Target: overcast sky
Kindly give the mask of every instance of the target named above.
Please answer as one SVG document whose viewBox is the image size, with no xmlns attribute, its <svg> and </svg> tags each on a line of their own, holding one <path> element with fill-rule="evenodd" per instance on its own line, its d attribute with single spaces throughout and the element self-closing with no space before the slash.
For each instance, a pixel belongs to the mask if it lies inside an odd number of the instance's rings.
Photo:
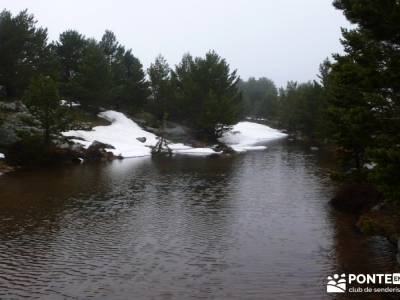
<svg viewBox="0 0 400 300">
<path fill-rule="evenodd" d="M 116 34 L 120 43 L 133 50 L 134 55 L 138 57 L 146 68 L 159 53 L 163 54 L 171 66 L 179 62 L 183 53 L 189 52 L 196 56 L 203 55 L 206 51 L 213 49 L 226 59 L 232 68 L 238 69 L 239 75 L 244 79 L 253 76 L 257 77 L 266 76 L 275 81 L 277 85 L 284 85 L 287 80 L 305 81 L 316 78 L 319 64 L 334 52 L 341 52 L 342 48 L 339 41 L 340 35 L 340 27 L 350 27 L 341 11 L 335 10 L 331 4 L 332 0 L 149 0 L 66 0 L 62 1 L 48 0 L 0 0 L 0 8 L 5 8 L 15 13 L 26 8 L 34 14 L 40 25 L 48 28 L 50 40 L 55 40 L 62 31 L 74 28 L 86 36 L 100 39 L 105 29 L 110 29 Z"/>
</svg>

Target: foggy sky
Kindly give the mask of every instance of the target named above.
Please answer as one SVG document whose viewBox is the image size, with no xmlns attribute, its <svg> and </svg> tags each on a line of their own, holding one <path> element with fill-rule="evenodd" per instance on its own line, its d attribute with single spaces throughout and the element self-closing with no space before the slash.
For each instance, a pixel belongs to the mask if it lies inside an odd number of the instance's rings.
<svg viewBox="0 0 400 300">
<path fill-rule="evenodd" d="M 158 54 L 163 54 L 171 66 L 178 63 L 184 53 L 189 52 L 195 56 L 204 55 L 208 50 L 213 49 L 228 61 L 233 69 L 238 69 L 238 73 L 244 80 L 251 76 L 260 77 L 265 76 L 275 81 L 278 86 L 285 85 L 288 80 L 305 81 L 316 78 L 319 64 L 334 52 L 341 52 L 342 48 L 339 41 L 340 35 L 340 27 L 350 27 L 341 11 L 335 10 L 331 4 L 332 0 L 143 0 L 117 0 L 111 1 L 95 0 L 0 0 L 0 9 L 7 9 L 15 13 L 27 8 L 29 12 L 34 14 L 40 25 L 48 28 L 50 40 L 56 40 L 60 33 L 68 29 L 75 29 L 86 36 L 100 39 L 105 29 L 113 30 L 121 44 L 133 50 L 133 54 L 138 57 L 146 69 Z"/>
</svg>

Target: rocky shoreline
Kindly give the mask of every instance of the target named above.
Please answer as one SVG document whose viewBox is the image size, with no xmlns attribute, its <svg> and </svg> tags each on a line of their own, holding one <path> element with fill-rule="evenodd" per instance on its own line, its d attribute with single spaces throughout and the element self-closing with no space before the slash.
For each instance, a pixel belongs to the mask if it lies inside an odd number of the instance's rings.
<svg viewBox="0 0 400 300">
<path fill-rule="evenodd" d="M 5 153 L 5 158 L 2 162 L 2 173 L 9 172 L 22 166 L 34 166 L 72 164 L 79 164 L 86 161 L 107 161 L 118 159 L 154 155 L 153 149 L 162 138 L 169 149 L 168 153 L 181 155 L 228 156 L 238 152 L 244 152 L 252 150 L 263 150 L 267 147 L 258 143 L 286 137 L 286 134 L 265 125 L 244 121 L 233 126 L 216 141 L 199 140 L 194 132 L 185 126 L 171 122 L 166 122 L 161 128 L 157 128 L 154 122 L 146 121 L 138 117 L 128 116 L 120 112 L 110 110 L 99 113 L 89 112 L 78 106 L 68 108 L 75 117 L 66 131 L 51 135 L 50 143 L 44 143 L 42 130 L 39 121 L 35 119 L 26 106 L 21 101 L 0 102 L 0 153 Z"/>
</svg>

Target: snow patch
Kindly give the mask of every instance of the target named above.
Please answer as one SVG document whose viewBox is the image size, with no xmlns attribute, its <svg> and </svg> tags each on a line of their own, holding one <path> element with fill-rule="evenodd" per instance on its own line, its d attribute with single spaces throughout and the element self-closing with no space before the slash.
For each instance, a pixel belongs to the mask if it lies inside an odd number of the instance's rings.
<svg viewBox="0 0 400 300">
<path fill-rule="evenodd" d="M 205 155 L 205 156 L 213 154 L 219 154 L 221 153 L 217 152 L 210 148 L 193 148 L 189 146 L 182 144 L 171 144 L 169 146 L 173 152 L 174 153 L 185 155 L 197 155 L 202 156 L 200 155 Z"/>
<path fill-rule="evenodd" d="M 377 165 L 377 163 L 373 162 L 369 162 L 371 163 L 366 163 L 362 166 L 365 168 L 369 170 L 373 170 Z"/>
<path fill-rule="evenodd" d="M 138 157 L 151 155 L 151 146 L 154 146 L 157 142 L 156 136 L 153 134 L 142 129 L 134 122 L 123 114 L 115 111 L 106 111 L 99 114 L 99 116 L 107 120 L 112 123 L 111 125 L 94 127 L 91 131 L 79 130 L 74 130 L 62 133 L 65 136 L 82 138 L 85 141 L 82 141 L 77 139 L 72 141 L 82 144 L 86 149 L 96 140 L 103 143 L 112 145 L 116 149 L 108 149 L 115 155 L 125 157 Z M 143 143 L 137 140 L 140 137 L 145 137 L 146 141 Z"/>
<path fill-rule="evenodd" d="M 72 139 L 73 142 L 80 144 L 87 148 L 95 141 L 97 141 L 114 146 L 116 149 L 109 149 L 114 155 L 126 158 L 132 157 L 151 156 L 151 147 L 156 145 L 158 140 L 156 135 L 144 130 L 136 123 L 132 120 L 128 118 L 122 113 L 110 110 L 100 113 L 99 116 L 111 122 L 111 125 L 94 127 L 91 131 L 79 130 L 74 130 L 62 133 L 66 137 L 75 137 L 78 139 Z M 220 141 L 229 145 L 235 150 L 239 152 L 243 152 L 251 150 L 264 150 L 267 146 L 260 146 L 256 144 L 284 137 L 287 135 L 276 130 L 264 125 L 248 122 L 241 122 L 234 126 L 232 130 L 224 134 Z M 191 155 L 203 155 L 220 154 L 210 148 L 195 148 L 179 143 L 169 145 L 174 154 Z M 140 142 L 137 138 L 142 138 L 146 138 L 144 143 Z"/>
<path fill-rule="evenodd" d="M 288 135 L 268 126 L 256 123 L 250 122 L 244 121 L 246 122 L 240 122 L 234 126 L 231 130 L 223 134 L 219 141 L 228 145 L 232 147 L 235 151 L 242 152 L 253 150 L 261 150 L 266 149 L 266 146 L 256 146 L 258 144 L 274 140 L 283 138 Z"/>
<path fill-rule="evenodd" d="M 76 102 L 65 100 L 60 100 L 60 105 L 63 106 L 67 106 L 76 107 L 82 105 L 78 102 Z"/>
<path fill-rule="evenodd" d="M 0 153 L 0 159 L 5 159 L 5 155 L 2 153 Z"/>
<path fill-rule="evenodd" d="M 86 149 L 96 140 L 103 143 L 112 145 L 116 149 L 109 149 L 114 155 L 126 158 L 132 157 L 151 156 L 151 147 L 156 145 L 157 141 L 157 136 L 154 134 L 143 130 L 140 126 L 120 112 L 112 111 L 106 111 L 99 114 L 99 116 L 111 122 L 111 125 L 94 127 L 92 131 L 79 130 L 64 132 L 64 136 L 81 138 L 84 141 L 77 139 L 72 139 L 73 142 L 82 144 Z M 208 155 L 216 153 L 216 152 L 209 148 L 194 148 L 181 144 L 169 144 L 174 153 L 196 155 Z M 142 137 L 146 138 L 145 143 L 143 143 L 136 139 Z"/>
</svg>

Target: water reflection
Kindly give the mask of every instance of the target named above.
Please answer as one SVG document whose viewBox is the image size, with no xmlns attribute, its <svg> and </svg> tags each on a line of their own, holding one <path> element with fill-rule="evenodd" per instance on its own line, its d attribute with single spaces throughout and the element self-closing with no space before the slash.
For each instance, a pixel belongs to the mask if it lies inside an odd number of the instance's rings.
<svg viewBox="0 0 400 300">
<path fill-rule="evenodd" d="M 334 187 L 327 176 L 326 159 L 322 153 L 310 153 L 300 146 L 281 141 L 270 145 L 266 151 L 255 152 L 224 158 L 182 157 L 160 160 L 146 158 L 132 159 L 102 164 L 87 164 L 71 167 L 23 171 L 0 177 L 0 298 L 35 298 L 58 299 L 70 298 L 121 299 L 177 298 L 260 299 L 329 299 L 325 291 L 325 277 L 339 270 L 355 272 L 391 270 L 395 267 L 391 250 L 384 242 L 356 236 L 349 219 L 332 212 L 327 204 Z"/>
</svg>

